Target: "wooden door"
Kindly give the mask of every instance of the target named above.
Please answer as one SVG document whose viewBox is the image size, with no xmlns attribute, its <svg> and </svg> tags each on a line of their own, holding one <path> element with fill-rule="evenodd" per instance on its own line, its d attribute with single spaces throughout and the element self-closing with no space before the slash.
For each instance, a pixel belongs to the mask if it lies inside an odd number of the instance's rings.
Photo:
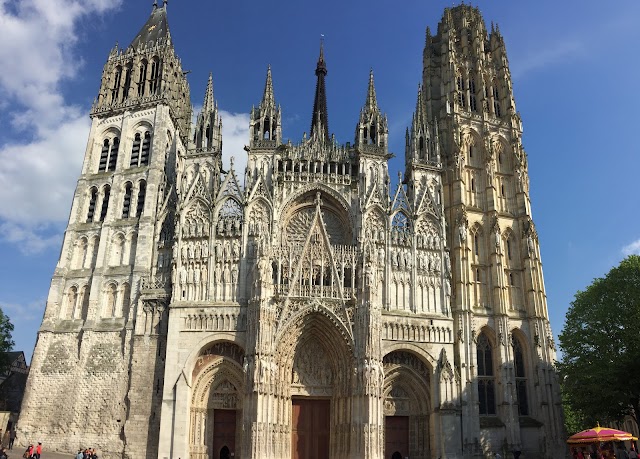
<svg viewBox="0 0 640 459">
<path fill-rule="evenodd" d="M 385 419 L 385 459 L 393 459 L 409 457 L 409 416 L 387 416 Z"/>
<path fill-rule="evenodd" d="M 330 432 L 330 400 L 313 400 L 300 398 L 292 400 L 292 459 L 329 459 Z"/>
<path fill-rule="evenodd" d="M 236 416 L 236 410 L 221 410 L 215 409 L 214 414 L 213 439 L 213 459 L 226 459 L 231 456 L 231 453 L 235 453 Z"/>
</svg>

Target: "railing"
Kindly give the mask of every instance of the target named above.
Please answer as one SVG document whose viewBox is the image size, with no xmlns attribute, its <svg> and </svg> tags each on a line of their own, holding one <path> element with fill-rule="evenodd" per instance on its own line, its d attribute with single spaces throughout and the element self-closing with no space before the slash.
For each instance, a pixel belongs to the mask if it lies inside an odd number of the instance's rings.
<svg viewBox="0 0 640 459">
<path fill-rule="evenodd" d="M 351 184 L 351 175 L 344 175 L 336 173 L 308 172 L 298 172 L 288 171 L 279 174 L 286 181 L 318 182 L 349 185 Z"/>
<path fill-rule="evenodd" d="M 171 282 L 170 278 L 163 276 L 145 276 L 141 278 L 141 290 L 166 290 L 171 288 Z"/>
<path fill-rule="evenodd" d="M 308 298 L 351 299 L 355 294 L 355 289 L 347 287 L 342 287 L 343 297 L 340 293 L 340 288 L 337 286 L 302 285 L 296 285 L 292 286 L 287 284 L 276 284 L 275 289 L 276 293 L 283 296 L 288 296 Z"/>
</svg>

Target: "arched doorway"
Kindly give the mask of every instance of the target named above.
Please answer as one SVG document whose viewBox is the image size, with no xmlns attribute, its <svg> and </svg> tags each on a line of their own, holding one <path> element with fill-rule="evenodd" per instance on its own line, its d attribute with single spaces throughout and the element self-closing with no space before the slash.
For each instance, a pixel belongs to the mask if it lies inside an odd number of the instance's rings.
<svg viewBox="0 0 640 459">
<path fill-rule="evenodd" d="M 426 459 L 430 457 L 429 432 L 430 393 L 431 369 L 416 355 L 408 351 L 398 350 L 385 355 L 383 360 L 385 379 L 383 390 L 384 400 L 385 430 L 385 458 L 400 459 L 407 457 L 414 459 Z"/>
<path fill-rule="evenodd" d="M 231 457 L 231 453 L 228 447 L 225 445 L 220 451 L 219 459 L 230 459 Z"/>
<path fill-rule="evenodd" d="M 284 332 L 278 346 L 279 366 L 283 368 L 286 381 L 285 390 L 289 400 L 291 413 L 289 419 L 291 430 L 290 450 L 281 456 L 295 459 L 310 459 L 330 457 L 344 457 L 348 452 L 351 414 L 350 392 L 353 361 L 351 344 L 339 330 L 340 325 L 332 311 L 328 309 L 324 303 L 316 303 L 313 307 L 299 315 Z"/>
<path fill-rule="evenodd" d="M 195 363 L 192 376 L 193 386 L 190 413 L 190 458 L 195 459 L 229 459 L 235 455 L 240 446 L 242 402 L 244 379 L 242 364 L 244 353 L 240 347 L 231 342 L 216 342 L 203 349 Z"/>
</svg>

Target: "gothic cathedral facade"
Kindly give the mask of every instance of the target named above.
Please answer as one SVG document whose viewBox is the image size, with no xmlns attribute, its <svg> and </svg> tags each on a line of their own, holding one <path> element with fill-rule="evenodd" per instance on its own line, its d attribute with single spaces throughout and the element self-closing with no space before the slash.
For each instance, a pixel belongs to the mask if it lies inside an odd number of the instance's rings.
<svg viewBox="0 0 640 459">
<path fill-rule="evenodd" d="M 406 131 L 405 170 L 396 186 L 389 177 L 388 123 L 377 102 L 372 72 L 352 143 L 340 144 L 329 132 L 325 87 L 327 68 L 322 48 L 315 73 L 317 81 L 310 134 L 297 143 L 282 139 L 282 117 L 269 68 L 261 102 L 251 111 L 247 154 L 245 177 L 222 165 L 221 123 L 210 76 L 202 108 L 193 126 L 189 86 L 169 34 L 166 4 L 155 6 L 149 19 L 129 47 L 110 51 L 94 106 L 88 144 L 34 354 L 17 437 L 39 439 L 50 449 L 67 450 L 94 445 L 107 457 L 209 459 L 361 458 L 376 459 L 487 458 L 495 452 L 523 451 L 527 458 L 556 458 L 564 455 L 561 402 L 554 368 L 555 348 L 549 322 L 537 234 L 531 215 L 527 162 L 503 38 L 496 27 L 488 31 L 478 9 L 463 5 L 446 9 L 434 35 L 427 28 L 422 80 L 411 125 Z"/>
</svg>

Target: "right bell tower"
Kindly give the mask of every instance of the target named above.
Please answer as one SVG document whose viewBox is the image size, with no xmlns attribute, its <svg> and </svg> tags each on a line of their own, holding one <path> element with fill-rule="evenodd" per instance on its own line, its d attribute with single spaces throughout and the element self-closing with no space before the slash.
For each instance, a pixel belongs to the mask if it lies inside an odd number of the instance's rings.
<svg viewBox="0 0 640 459">
<path fill-rule="evenodd" d="M 483 455 L 487 438 L 502 438 L 504 451 L 539 451 L 542 457 L 552 457 L 554 451 L 564 451 L 564 445 L 556 444 L 563 436 L 562 408 L 554 365 L 556 353 L 549 321 L 538 238 L 531 211 L 527 157 L 522 144 L 522 121 L 516 109 L 511 75 L 504 41 L 498 27 L 492 24 L 489 32 L 479 10 L 465 4 L 446 9 L 435 34 L 427 28 L 423 57 L 422 114 L 436 129 L 443 167 L 442 195 L 447 223 L 447 239 L 452 261 L 452 309 L 456 331 L 456 363 L 461 375 L 463 450 Z"/>
</svg>

